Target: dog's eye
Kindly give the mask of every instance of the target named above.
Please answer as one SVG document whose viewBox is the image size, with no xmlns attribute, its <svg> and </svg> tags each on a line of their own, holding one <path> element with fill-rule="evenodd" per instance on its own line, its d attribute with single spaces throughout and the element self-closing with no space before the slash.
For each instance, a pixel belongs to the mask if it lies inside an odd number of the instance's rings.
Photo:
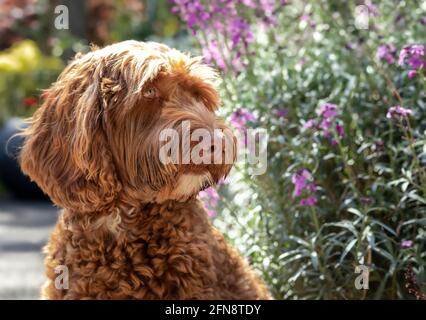
<svg viewBox="0 0 426 320">
<path fill-rule="evenodd" d="M 157 97 L 157 90 L 153 87 L 151 87 L 144 91 L 143 95 L 145 98 L 152 99 L 156 97 Z"/>
</svg>

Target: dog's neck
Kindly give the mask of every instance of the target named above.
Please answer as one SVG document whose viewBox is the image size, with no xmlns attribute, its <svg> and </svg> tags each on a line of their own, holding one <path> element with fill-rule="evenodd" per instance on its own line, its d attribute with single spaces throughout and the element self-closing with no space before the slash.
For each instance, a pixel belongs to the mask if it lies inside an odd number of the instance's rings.
<svg viewBox="0 0 426 320">
<path fill-rule="evenodd" d="M 158 222 L 166 221 L 173 224 L 174 222 L 183 223 L 187 221 L 193 221 L 194 216 L 204 221 L 208 220 L 207 214 L 199 200 L 194 196 L 185 202 L 171 200 L 160 203 L 148 202 L 140 202 L 137 206 L 124 202 L 117 202 L 115 206 L 104 211 L 90 212 L 77 212 L 66 209 L 63 212 L 62 218 L 67 230 L 74 232 L 90 234 L 95 233 L 107 234 L 112 234 L 118 239 L 124 240 L 143 229 L 145 229 L 146 221 L 150 221 L 154 220 Z"/>
</svg>

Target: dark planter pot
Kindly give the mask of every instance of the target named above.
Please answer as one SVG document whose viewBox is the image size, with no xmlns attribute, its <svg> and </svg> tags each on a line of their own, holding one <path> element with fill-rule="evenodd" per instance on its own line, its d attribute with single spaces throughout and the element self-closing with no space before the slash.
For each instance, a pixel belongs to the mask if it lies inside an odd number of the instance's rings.
<svg viewBox="0 0 426 320">
<path fill-rule="evenodd" d="M 9 192 L 15 197 L 22 200 L 48 200 L 48 199 L 35 183 L 31 182 L 30 179 L 21 172 L 18 160 L 19 152 L 23 142 L 23 137 L 14 135 L 19 132 L 19 129 L 24 128 L 26 125 L 24 121 L 18 118 L 12 118 L 6 122 L 5 126 L 0 129 L 0 180 Z"/>
</svg>

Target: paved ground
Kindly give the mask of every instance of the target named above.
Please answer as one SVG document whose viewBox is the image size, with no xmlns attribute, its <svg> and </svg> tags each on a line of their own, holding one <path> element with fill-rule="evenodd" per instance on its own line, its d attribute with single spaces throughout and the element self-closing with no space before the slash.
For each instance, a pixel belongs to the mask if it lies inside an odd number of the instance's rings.
<svg viewBox="0 0 426 320">
<path fill-rule="evenodd" d="M 47 241 L 48 236 L 56 221 L 57 213 L 57 209 L 48 203 L 38 203 L 10 201 L 0 200 L 0 299 L 39 299 L 39 289 L 44 280 L 43 261 L 43 256 L 41 253 L 41 249 Z"/>
</svg>

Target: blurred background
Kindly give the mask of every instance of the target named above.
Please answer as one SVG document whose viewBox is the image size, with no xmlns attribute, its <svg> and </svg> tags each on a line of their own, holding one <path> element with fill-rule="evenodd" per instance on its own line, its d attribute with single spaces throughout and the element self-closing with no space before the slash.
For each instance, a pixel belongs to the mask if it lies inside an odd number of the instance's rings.
<svg viewBox="0 0 426 320">
<path fill-rule="evenodd" d="M 43 101 L 43 93 L 77 52 L 87 52 L 90 44 L 101 46 L 128 39 L 159 41 L 195 55 L 203 55 L 206 62 L 216 67 L 223 79 L 220 89 L 222 100 L 221 114 L 244 134 L 251 128 L 266 128 L 269 134 L 267 170 L 263 175 L 252 175 L 244 162 L 237 163 L 229 179 L 218 186 L 201 192 L 200 196 L 213 222 L 242 253 L 265 280 L 276 299 L 424 299 L 426 288 L 426 112 L 425 50 L 426 38 L 426 0 L 348 0 L 156 0 L 68 0 L 0 0 L 0 299 L 37 299 L 44 276 L 41 250 L 57 218 L 57 211 L 36 187 L 23 177 L 15 161 L 21 142 L 19 138 L 9 139 Z M 62 13 L 63 5 L 69 13 L 68 29 L 59 27 L 54 23 Z M 368 278 L 358 278 L 365 269 Z"/>
</svg>

